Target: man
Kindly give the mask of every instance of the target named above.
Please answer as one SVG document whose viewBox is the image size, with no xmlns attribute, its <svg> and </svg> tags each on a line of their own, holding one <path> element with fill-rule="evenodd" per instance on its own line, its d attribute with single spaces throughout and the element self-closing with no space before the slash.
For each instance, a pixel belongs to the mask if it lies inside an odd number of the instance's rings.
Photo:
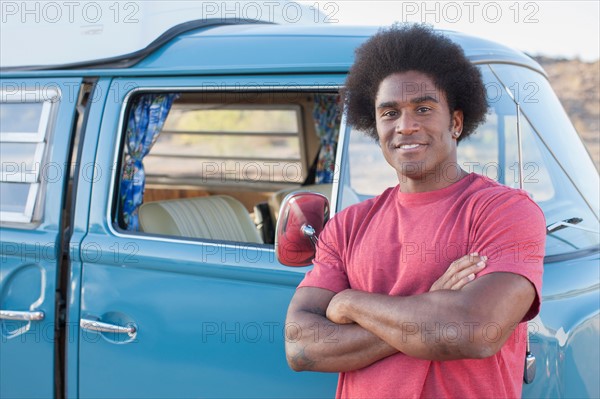
<svg viewBox="0 0 600 399">
<path fill-rule="evenodd" d="M 421 25 L 406 25 L 379 32 L 358 49 L 356 60 L 349 74 L 344 95 L 349 123 L 377 139 L 387 162 L 397 171 L 399 184 L 375 198 L 345 209 L 329 222 L 320 237 L 313 269 L 305 276 L 290 304 L 287 321 L 301 327 L 287 330 L 286 355 L 293 370 L 340 371 L 337 396 L 353 398 L 460 397 L 520 397 L 526 340 L 526 322 L 539 312 L 545 235 L 544 214 L 524 191 L 507 188 L 483 176 L 467 173 L 457 165 L 457 143 L 472 133 L 483 120 L 487 109 L 484 87 L 478 70 L 466 59 L 461 49 L 447 38 Z"/>
</svg>

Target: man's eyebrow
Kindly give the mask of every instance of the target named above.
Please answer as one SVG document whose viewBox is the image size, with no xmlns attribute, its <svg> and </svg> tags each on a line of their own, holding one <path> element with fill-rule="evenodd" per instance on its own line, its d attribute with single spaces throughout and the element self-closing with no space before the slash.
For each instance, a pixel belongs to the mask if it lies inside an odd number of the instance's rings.
<svg viewBox="0 0 600 399">
<path fill-rule="evenodd" d="M 411 103 L 416 104 L 427 102 L 430 102 L 439 103 L 439 101 L 438 99 L 434 97 L 429 95 L 424 95 L 426 96 L 417 97 L 410 100 Z"/>
<path fill-rule="evenodd" d="M 377 108 L 393 108 L 397 106 L 398 104 L 397 102 L 393 101 L 389 101 L 387 102 L 383 102 L 378 105 Z"/>
<path fill-rule="evenodd" d="M 424 95 L 426 96 L 416 97 L 410 100 L 410 103 L 414 104 L 418 104 L 428 102 L 440 103 L 438 99 L 434 97 L 429 95 Z M 393 108 L 398 106 L 398 102 L 394 101 L 388 101 L 386 102 L 382 102 L 376 106 L 378 107 L 376 108 Z"/>
</svg>

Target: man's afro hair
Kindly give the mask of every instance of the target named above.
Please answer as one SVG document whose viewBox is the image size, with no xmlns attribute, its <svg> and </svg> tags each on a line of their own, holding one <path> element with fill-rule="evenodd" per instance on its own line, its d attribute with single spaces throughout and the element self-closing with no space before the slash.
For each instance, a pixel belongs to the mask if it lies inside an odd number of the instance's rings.
<svg viewBox="0 0 600 399">
<path fill-rule="evenodd" d="M 379 31 L 356 50 L 356 60 L 350 70 L 342 93 L 347 114 L 348 123 L 377 140 L 375 112 L 375 99 L 381 82 L 391 74 L 414 70 L 428 75 L 434 83 L 445 95 L 451 112 L 455 110 L 462 110 L 464 117 L 462 133 L 459 140 L 469 136 L 484 120 L 488 107 L 486 99 L 486 93 L 479 70 L 466 57 L 462 49 L 445 36 L 434 31 L 430 26 L 417 24 L 394 24 L 389 28 Z"/>
</svg>

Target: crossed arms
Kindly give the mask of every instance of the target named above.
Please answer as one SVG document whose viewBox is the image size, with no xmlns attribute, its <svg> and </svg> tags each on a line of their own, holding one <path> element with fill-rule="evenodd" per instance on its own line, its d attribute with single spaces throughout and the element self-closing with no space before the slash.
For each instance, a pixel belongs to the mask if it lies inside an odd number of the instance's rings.
<svg viewBox="0 0 600 399">
<path fill-rule="evenodd" d="M 299 288 L 291 301 L 287 316 L 287 323 L 297 328 L 286 328 L 286 354 L 290 367 L 297 371 L 309 370 L 331 372 L 341 372 L 359 369 L 400 351 L 410 356 L 432 360 L 448 360 L 468 358 L 484 358 L 494 354 L 498 351 L 527 312 L 535 298 L 535 288 L 525 277 L 510 273 L 491 273 L 473 280 L 474 275 L 485 267 L 485 257 L 470 255 L 453 262 L 444 275 L 434 283 L 430 291 L 419 295 L 403 297 L 377 294 L 354 290 L 346 290 L 337 294 L 325 289 L 309 287 Z M 490 325 L 494 325 L 493 339 L 486 330 Z"/>
</svg>

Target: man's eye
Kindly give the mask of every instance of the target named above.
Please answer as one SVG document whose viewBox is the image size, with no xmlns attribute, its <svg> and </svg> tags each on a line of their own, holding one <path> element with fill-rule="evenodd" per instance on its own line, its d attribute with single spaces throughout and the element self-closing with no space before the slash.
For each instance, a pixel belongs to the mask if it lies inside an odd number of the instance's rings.
<svg viewBox="0 0 600 399">
<path fill-rule="evenodd" d="M 397 112 L 394 110 L 387 110 L 389 111 L 385 111 L 383 114 L 384 117 L 393 117 L 397 115 Z"/>
<path fill-rule="evenodd" d="M 417 109 L 417 113 L 425 113 L 431 110 L 431 108 L 429 107 L 420 107 L 418 108 Z"/>
</svg>

